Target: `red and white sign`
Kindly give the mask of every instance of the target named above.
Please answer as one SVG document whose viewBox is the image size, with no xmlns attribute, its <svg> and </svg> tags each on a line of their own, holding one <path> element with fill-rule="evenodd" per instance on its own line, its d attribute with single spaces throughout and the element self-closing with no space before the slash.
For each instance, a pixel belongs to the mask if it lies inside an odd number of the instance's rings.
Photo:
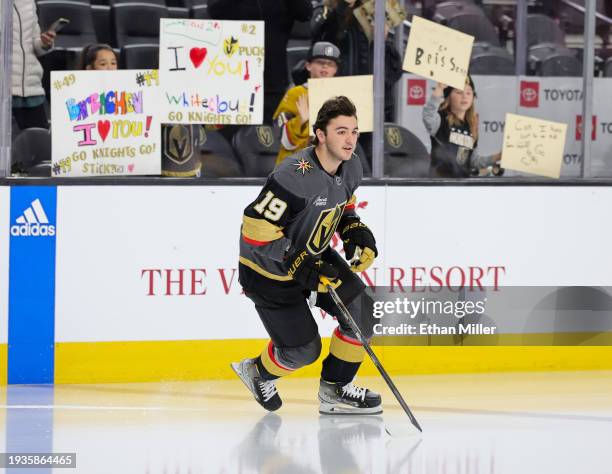
<svg viewBox="0 0 612 474">
<path fill-rule="evenodd" d="M 540 83 L 536 81 L 521 81 L 520 86 L 520 106 L 528 108 L 535 108 L 539 107 L 539 99 Z"/>
<path fill-rule="evenodd" d="M 425 105 L 426 101 L 426 89 L 427 81 L 424 79 L 408 79 L 407 84 L 408 89 L 407 100 L 407 105 Z"/>
<path fill-rule="evenodd" d="M 582 140 L 583 126 L 583 120 L 582 115 L 576 115 L 576 125 L 575 136 L 578 141 Z M 593 115 L 592 118 L 592 124 L 591 139 L 596 141 L 597 135 L 597 116 Z"/>
</svg>

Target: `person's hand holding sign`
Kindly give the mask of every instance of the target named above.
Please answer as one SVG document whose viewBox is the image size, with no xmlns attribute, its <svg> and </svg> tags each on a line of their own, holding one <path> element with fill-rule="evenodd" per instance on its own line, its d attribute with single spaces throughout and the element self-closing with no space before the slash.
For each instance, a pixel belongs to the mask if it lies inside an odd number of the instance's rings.
<svg viewBox="0 0 612 474">
<path fill-rule="evenodd" d="M 447 86 L 447 85 L 440 82 L 437 82 L 432 94 L 435 97 L 442 97 L 444 92 L 444 90 Z"/>
<path fill-rule="evenodd" d="M 297 100 L 296 104 L 300 118 L 301 124 L 307 123 L 309 120 L 309 103 L 307 94 L 302 94 Z"/>
</svg>

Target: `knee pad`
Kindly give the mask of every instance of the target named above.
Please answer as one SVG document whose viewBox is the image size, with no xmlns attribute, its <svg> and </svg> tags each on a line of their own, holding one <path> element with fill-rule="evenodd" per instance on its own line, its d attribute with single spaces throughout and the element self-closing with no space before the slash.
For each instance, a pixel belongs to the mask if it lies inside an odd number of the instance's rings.
<svg viewBox="0 0 612 474">
<path fill-rule="evenodd" d="M 322 346 L 320 337 L 318 334 L 312 341 L 305 345 L 292 348 L 277 348 L 280 357 L 285 364 L 293 369 L 297 369 L 313 363 L 317 360 L 321 352 Z"/>
</svg>

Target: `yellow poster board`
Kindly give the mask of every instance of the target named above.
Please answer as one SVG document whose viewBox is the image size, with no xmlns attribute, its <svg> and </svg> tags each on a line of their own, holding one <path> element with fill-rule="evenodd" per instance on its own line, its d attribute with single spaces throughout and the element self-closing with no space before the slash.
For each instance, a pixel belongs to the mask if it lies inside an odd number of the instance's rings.
<svg viewBox="0 0 612 474">
<path fill-rule="evenodd" d="M 403 70 L 443 83 L 463 91 L 468 71 L 474 37 L 419 17 L 415 15 L 413 19 L 403 64 Z"/>
<path fill-rule="evenodd" d="M 308 92 L 310 124 L 314 124 L 318 111 L 326 100 L 335 96 L 343 95 L 349 98 L 355 105 L 357 110 L 358 124 L 360 132 L 369 132 L 373 131 L 373 75 L 363 75 L 361 76 L 337 77 L 330 78 L 308 79 Z M 310 134 L 313 135 L 312 127 L 310 127 Z"/>
<path fill-rule="evenodd" d="M 558 179 L 560 175 L 566 138 L 567 124 L 549 121 L 513 114 L 506 114 L 501 166 L 504 168 Z"/>
</svg>

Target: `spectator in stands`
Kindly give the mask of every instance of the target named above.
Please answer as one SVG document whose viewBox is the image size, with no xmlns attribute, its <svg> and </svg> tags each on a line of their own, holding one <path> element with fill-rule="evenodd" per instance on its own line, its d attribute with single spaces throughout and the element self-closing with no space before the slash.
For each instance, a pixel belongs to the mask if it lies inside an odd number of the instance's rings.
<svg viewBox="0 0 612 474">
<path fill-rule="evenodd" d="M 43 69 L 37 57 L 42 55 L 52 48 L 56 35 L 55 31 L 47 31 L 41 34 L 34 0 L 13 0 L 12 69 L 12 114 L 21 130 L 32 127 L 49 128 L 48 119 L 43 105 L 45 100 L 44 90 L 42 85 Z"/>
<path fill-rule="evenodd" d="M 310 20 L 312 12 L 311 0 L 209 0 L 208 9 L 211 18 L 233 20 L 265 20 L 265 38 L 264 45 L 265 49 L 264 68 L 264 122 L 270 123 L 276 106 L 281 100 L 289 84 L 286 49 L 294 21 L 306 21 Z"/>
<path fill-rule="evenodd" d="M 353 13 L 354 9 L 362 5 L 362 0 L 323 0 L 316 2 L 311 23 L 313 35 L 313 41 L 328 41 L 338 46 L 341 52 L 341 70 L 339 75 L 362 75 L 373 74 L 373 47 Z M 392 117 L 394 101 L 393 96 L 393 87 L 402 75 L 402 61 L 399 53 L 385 30 L 385 120 L 391 121 Z"/>
<path fill-rule="evenodd" d="M 307 82 L 302 85 L 298 85 L 288 90 L 275 112 L 273 117 L 277 122 L 281 131 L 281 145 L 276 163 L 277 165 L 286 157 L 308 146 L 310 137 L 309 122 L 309 108 Z M 330 42 L 317 42 L 310 49 L 305 66 L 310 78 L 334 77 L 339 65 L 340 50 Z"/>
<path fill-rule="evenodd" d="M 475 90 L 473 80 L 468 76 L 463 91 L 438 83 L 423 110 L 423 122 L 431 137 L 431 173 L 432 177 L 460 178 L 478 175 L 481 168 L 492 166 L 501 160 L 501 154 L 489 156 L 481 156 L 477 151 L 478 137 L 478 118 L 475 108 Z"/>
<path fill-rule="evenodd" d="M 79 69 L 92 70 L 116 70 L 118 67 L 118 58 L 113 48 L 105 44 L 89 44 L 82 49 L 79 61 Z"/>
</svg>

